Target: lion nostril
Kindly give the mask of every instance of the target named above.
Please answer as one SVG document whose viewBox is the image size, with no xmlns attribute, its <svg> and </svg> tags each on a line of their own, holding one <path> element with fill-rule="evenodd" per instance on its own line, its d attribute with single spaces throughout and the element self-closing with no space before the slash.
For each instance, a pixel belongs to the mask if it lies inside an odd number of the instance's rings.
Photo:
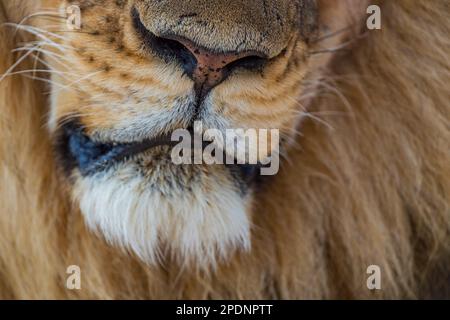
<svg viewBox="0 0 450 320">
<path fill-rule="evenodd" d="M 133 7 L 132 14 L 133 25 L 135 29 L 141 37 L 147 48 L 167 62 L 174 59 L 178 60 L 187 74 L 192 74 L 197 64 L 195 56 L 184 46 L 180 42 L 166 38 L 158 37 L 145 27 L 141 20 L 140 16 L 137 10 Z"/>
<path fill-rule="evenodd" d="M 195 84 L 195 89 L 199 96 L 203 97 L 213 88 L 225 80 L 232 71 L 237 68 L 255 69 L 261 67 L 268 60 L 264 54 L 255 51 L 239 52 L 232 52 L 220 53 L 220 50 L 215 51 L 203 48 L 197 45 L 193 41 L 176 35 L 162 36 L 157 36 L 147 29 L 142 22 L 139 14 L 137 10 L 133 8 L 132 15 L 134 26 L 149 49 L 166 61 L 170 61 L 177 60 L 187 75 L 192 78 Z"/>
</svg>

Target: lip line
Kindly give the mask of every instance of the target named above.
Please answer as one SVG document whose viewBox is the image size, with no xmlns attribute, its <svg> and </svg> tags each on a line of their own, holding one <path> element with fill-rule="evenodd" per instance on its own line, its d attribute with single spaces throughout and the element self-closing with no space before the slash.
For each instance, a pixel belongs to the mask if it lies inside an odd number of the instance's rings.
<svg viewBox="0 0 450 320">
<path fill-rule="evenodd" d="M 172 142 L 169 135 L 160 136 L 139 142 L 123 143 L 119 144 L 115 143 L 103 143 L 95 142 L 83 132 L 82 127 L 71 125 L 64 128 L 64 138 L 66 146 L 65 148 L 68 155 L 78 168 L 83 176 L 91 175 L 104 170 L 112 165 L 123 161 L 133 156 L 159 146 L 173 146 L 178 142 Z"/>
<path fill-rule="evenodd" d="M 172 141 L 170 135 L 164 135 L 138 142 L 122 143 L 107 142 L 103 143 L 95 142 L 83 132 L 83 127 L 74 122 L 63 125 L 61 135 L 57 142 L 56 146 L 59 150 L 63 166 L 68 174 L 76 167 L 83 177 L 90 176 L 103 172 L 114 165 L 121 163 L 134 156 L 156 147 L 163 146 L 175 147 L 180 141 Z M 237 168 L 247 183 L 254 181 L 257 169 L 262 167 L 261 163 L 256 165 L 247 164 L 224 164 L 233 171 Z"/>
<path fill-rule="evenodd" d="M 96 159 L 86 170 L 86 174 L 88 175 L 91 173 L 99 172 L 113 164 L 121 162 L 135 155 L 137 155 L 153 148 L 160 146 L 172 146 L 175 144 L 169 140 L 165 140 L 167 137 L 157 137 L 157 138 L 140 142 L 125 144 L 120 144 L 112 146 L 110 150 L 105 154 Z"/>
</svg>

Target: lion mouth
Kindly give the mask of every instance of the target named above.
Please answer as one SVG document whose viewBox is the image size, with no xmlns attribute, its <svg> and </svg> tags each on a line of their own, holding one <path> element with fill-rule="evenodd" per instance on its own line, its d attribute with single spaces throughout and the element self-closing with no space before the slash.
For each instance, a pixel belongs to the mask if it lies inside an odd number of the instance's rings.
<svg viewBox="0 0 450 320">
<path fill-rule="evenodd" d="M 62 160 L 63 166 L 68 175 L 75 167 L 79 170 L 82 176 L 91 176 L 105 171 L 118 164 L 123 163 L 142 153 L 158 147 L 169 147 L 170 149 L 180 142 L 171 140 L 171 135 L 163 135 L 137 142 L 124 143 L 108 142 L 107 143 L 95 141 L 83 132 L 83 127 L 74 123 L 68 123 L 62 127 L 60 135 L 57 140 L 56 148 Z M 250 183 L 254 181 L 257 175 L 258 169 L 262 166 L 259 164 L 225 164 L 235 175 L 237 172 L 244 181 Z"/>
<path fill-rule="evenodd" d="M 88 176 L 106 170 L 115 164 L 123 162 L 141 153 L 156 147 L 165 146 L 173 146 L 176 142 L 172 142 L 169 135 L 165 136 L 159 136 L 154 138 L 132 143 L 116 143 L 112 142 L 106 143 L 97 142 L 93 140 L 83 132 L 82 128 L 73 124 L 69 124 L 62 129 L 64 131 L 62 140 L 65 156 L 70 158 L 69 161 L 75 164 L 83 176 Z"/>
</svg>

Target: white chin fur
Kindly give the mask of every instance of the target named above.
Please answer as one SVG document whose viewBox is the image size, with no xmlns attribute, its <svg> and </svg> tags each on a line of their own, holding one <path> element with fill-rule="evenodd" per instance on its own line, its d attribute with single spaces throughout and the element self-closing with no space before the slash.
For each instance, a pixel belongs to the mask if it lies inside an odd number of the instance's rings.
<svg viewBox="0 0 450 320">
<path fill-rule="evenodd" d="M 153 168 L 148 175 L 138 171 L 137 164 L 129 163 L 108 172 L 89 177 L 78 177 L 75 190 L 75 199 L 79 204 L 88 226 L 95 231 L 100 231 L 109 243 L 132 251 L 147 264 L 158 264 L 162 255 L 168 252 L 179 260 L 181 264 L 205 267 L 214 267 L 219 260 L 227 259 L 236 249 L 250 250 L 250 224 L 246 206 L 250 201 L 248 196 L 243 198 L 226 169 L 221 167 L 210 167 L 194 171 L 195 179 L 190 178 L 182 182 L 186 169 L 171 167 L 171 170 L 162 170 L 168 168 Z"/>
</svg>

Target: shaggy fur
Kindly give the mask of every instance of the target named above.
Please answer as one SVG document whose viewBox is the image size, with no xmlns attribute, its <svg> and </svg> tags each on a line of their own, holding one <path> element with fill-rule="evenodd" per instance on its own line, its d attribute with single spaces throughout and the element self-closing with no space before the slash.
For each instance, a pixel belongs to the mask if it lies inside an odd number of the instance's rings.
<svg viewBox="0 0 450 320">
<path fill-rule="evenodd" d="M 265 182 L 253 193 L 251 251 L 237 251 L 209 271 L 180 266 L 175 256 L 163 255 L 159 264 L 150 265 L 107 244 L 87 228 L 78 202 L 70 200 L 75 187 L 63 179 L 52 151 L 52 137 L 45 125 L 50 103 L 43 93 L 49 90 L 43 83 L 18 75 L 1 78 L 0 87 L 0 298 L 193 298 L 392 298 L 445 297 L 449 276 L 448 264 L 450 252 L 450 97 L 449 24 L 448 1 L 397 0 L 380 2 L 383 14 L 383 30 L 371 32 L 352 43 L 351 51 L 334 56 L 325 78 L 315 86 L 316 93 L 308 104 L 311 114 L 322 115 L 320 122 L 309 117 L 303 118 L 300 125 L 301 134 L 281 165 L 281 173 Z M 35 39 L 30 34 L 2 26 L 0 30 L 0 73 L 6 72 L 22 55 L 12 49 Z M 0 22 L 19 22 L 29 14 L 40 10 L 37 2 L 1 0 L 0 5 Z M 70 291 L 65 288 L 66 268 L 74 263 L 82 269 L 82 291 Z M 366 288 L 367 266 L 380 265 L 382 272 L 382 290 L 371 292 Z M 214 95 L 219 100 L 233 93 L 232 85 L 226 85 Z M 34 59 L 24 60 L 17 70 L 34 68 Z M 103 115 L 105 128 L 117 119 Z M 286 126 L 287 120 L 279 117 L 272 120 Z M 101 128 L 99 119 L 85 119 Z M 184 91 L 182 80 L 174 90 Z"/>
</svg>

